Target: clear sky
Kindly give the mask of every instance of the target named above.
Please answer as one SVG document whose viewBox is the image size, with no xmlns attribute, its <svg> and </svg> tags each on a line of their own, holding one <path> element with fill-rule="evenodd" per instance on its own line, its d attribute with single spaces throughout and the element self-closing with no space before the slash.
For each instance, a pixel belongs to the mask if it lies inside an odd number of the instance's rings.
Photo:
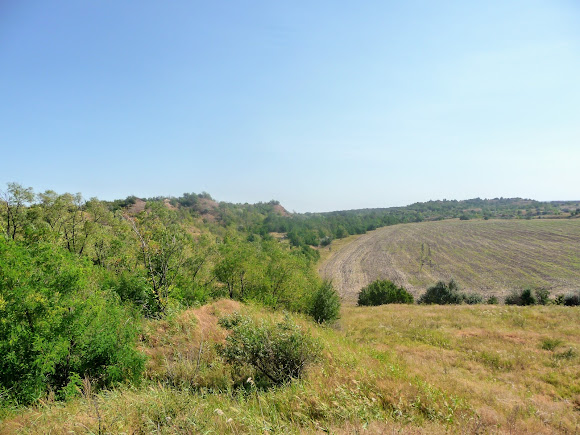
<svg viewBox="0 0 580 435">
<path fill-rule="evenodd" d="M 402 205 L 425 200 L 524 196 L 541 200 L 580 199 L 580 4 L 577 0 L 399 1 L 322 1 L 0 0 L 0 189 L 13 180 L 38 191 L 77 192 L 103 199 L 123 198 L 131 194 L 144 197 L 206 191 L 219 200 L 242 202 L 278 200 L 288 209 L 302 212 Z"/>
</svg>

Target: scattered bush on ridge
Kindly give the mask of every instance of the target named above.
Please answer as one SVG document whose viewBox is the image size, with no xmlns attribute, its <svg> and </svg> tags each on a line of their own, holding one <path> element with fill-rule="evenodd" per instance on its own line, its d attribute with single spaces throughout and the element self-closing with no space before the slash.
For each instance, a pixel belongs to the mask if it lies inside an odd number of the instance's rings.
<svg viewBox="0 0 580 435">
<path fill-rule="evenodd" d="M 429 287 L 425 293 L 419 298 L 418 303 L 421 304 L 438 304 L 442 305 L 449 304 L 460 304 L 464 302 L 465 296 L 464 294 L 459 292 L 459 288 L 456 282 L 452 279 L 447 283 L 440 281 L 433 286 Z"/>
<path fill-rule="evenodd" d="M 402 287 L 397 287 L 393 282 L 386 280 L 377 280 L 364 287 L 360 292 L 358 298 L 358 306 L 373 306 L 396 303 L 407 304 L 412 304 L 414 300 L 413 296 L 407 290 Z"/>
<path fill-rule="evenodd" d="M 527 288 L 520 291 L 516 290 L 512 291 L 512 293 L 505 298 L 505 305 L 516 305 L 521 306 L 536 305 L 536 299 L 533 294 L 531 289 Z"/>
</svg>

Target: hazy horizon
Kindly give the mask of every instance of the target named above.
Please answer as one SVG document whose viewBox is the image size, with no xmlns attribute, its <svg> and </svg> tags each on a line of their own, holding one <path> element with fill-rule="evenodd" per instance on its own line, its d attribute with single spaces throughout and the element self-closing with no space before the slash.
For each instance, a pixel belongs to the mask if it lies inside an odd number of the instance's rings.
<svg viewBox="0 0 580 435">
<path fill-rule="evenodd" d="M 290 211 L 311 212 L 401 206 L 428 200 L 515 197 L 547 201 L 574 200 L 580 180 L 580 27 L 580 5 L 573 1 L 491 1 L 484 4 L 448 1 L 435 4 L 429 1 L 352 3 L 316 2 L 226 4 L 178 1 L 169 3 L 146 1 L 133 4 L 63 0 L 51 4 L 37 0 L 29 2 L 3 2 L 0 6 L 0 149 L 3 160 L 0 189 L 12 180 L 39 191 L 76 192 L 105 199 L 164 196 L 206 191 L 218 200 L 239 203 L 277 200 Z"/>
</svg>

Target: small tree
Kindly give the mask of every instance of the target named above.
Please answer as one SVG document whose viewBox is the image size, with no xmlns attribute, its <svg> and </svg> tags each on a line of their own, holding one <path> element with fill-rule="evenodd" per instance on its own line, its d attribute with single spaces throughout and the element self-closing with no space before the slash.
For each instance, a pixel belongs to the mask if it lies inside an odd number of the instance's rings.
<svg viewBox="0 0 580 435">
<path fill-rule="evenodd" d="M 397 303 L 410 304 L 414 303 L 414 298 L 407 290 L 402 287 L 398 287 L 392 282 L 388 280 L 377 280 L 360 290 L 358 298 L 358 306 L 375 306 L 385 304 Z"/>
<path fill-rule="evenodd" d="M 340 307 L 341 305 L 340 298 L 330 281 L 324 281 L 313 296 L 312 304 L 310 310 L 310 314 L 318 324 L 335 322 L 340 316 Z"/>
<path fill-rule="evenodd" d="M 22 231 L 26 224 L 27 206 L 33 202 L 35 197 L 32 187 L 25 188 L 20 184 L 12 182 L 7 184 L 7 191 L 0 191 L 0 204 L 4 217 L 6 235 L 14 240 L 16 239 L 18 232 Z"/>
</svg>

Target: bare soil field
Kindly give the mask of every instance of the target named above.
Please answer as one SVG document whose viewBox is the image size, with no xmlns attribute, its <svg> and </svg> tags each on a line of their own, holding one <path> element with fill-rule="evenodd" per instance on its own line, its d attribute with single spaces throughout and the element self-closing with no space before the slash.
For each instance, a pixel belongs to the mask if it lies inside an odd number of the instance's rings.
<svg viewBox="0 0 580 435">
<path fill-rule="evenodd" d="M 455 279 L 463 290 L 488 295 L 504 296 L 512 290 L 526 287 L 550 289 L 553 294 L 565 293 L 570 290 L 580 288 L 580 220 L 473 220 L 469 221 L 449 220 L 398 225 L 377 229 L 331 251 L 321 264 L 319 271 L 322 277 L 331 279 L 346 302 L 356 302 L 358 293 L 362 287 L 376 279 L 388 279 L 406 288 L 417 296 L 438 280 Z"/>
</svg>

